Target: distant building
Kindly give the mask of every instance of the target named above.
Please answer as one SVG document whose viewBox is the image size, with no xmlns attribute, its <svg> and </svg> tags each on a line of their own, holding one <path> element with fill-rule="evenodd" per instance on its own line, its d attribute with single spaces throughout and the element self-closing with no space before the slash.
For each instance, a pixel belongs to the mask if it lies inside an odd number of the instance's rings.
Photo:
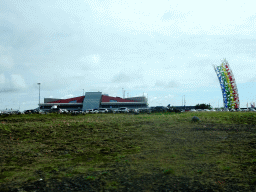
<svg viewBox="0 0 256 192">
<path fill-rule="evenodd" d="M 70 110 L 82 110 L 84 111 L 89 109 L 108 108 L 117 108 L 121 107 L 134 108 L 146 108 L 148 107 L 147 98 L 143 96 L 139 97 L 133 97 L 122 99 L 124 98 L 108 96 L 107 94 L 102 94 L 102 92 L 87 92 L 86 91 L 85 96 L 81 96 L 67 99 L 49 98 L 44 98 L 44 103 L 40 105 L 40 109 L 43 110 L 50 110 L 53 105 L 57 105 L 60 108 Z"/>
</svg>

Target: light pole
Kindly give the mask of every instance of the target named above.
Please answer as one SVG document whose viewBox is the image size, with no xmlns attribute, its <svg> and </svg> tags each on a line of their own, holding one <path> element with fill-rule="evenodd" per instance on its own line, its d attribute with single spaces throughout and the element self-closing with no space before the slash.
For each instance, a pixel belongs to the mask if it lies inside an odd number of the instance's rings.
<svg viewBox="0 0 256 192">
<path fill-rule="evenodd" d="M 40 84 L 42 83 L 37 83 L 39 86 L 39 110 L 40 108 Z"/>
<path fill-rule="evenodd" d="M 185 94 L 184 96 L 184 111 L 185 109 Z"/>
</svg>

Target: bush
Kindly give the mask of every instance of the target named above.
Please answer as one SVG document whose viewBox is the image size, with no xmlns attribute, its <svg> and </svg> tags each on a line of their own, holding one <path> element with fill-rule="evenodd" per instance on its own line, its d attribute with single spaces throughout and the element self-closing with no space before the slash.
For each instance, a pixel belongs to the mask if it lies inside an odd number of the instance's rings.
<svg viewBox="0 0 256 192">
<path fill-rule="evenodd" d="M 192 117 L 192 122 L 199 122 L 201 120 L 197 117 L 196 116 Z"/>
</svg>

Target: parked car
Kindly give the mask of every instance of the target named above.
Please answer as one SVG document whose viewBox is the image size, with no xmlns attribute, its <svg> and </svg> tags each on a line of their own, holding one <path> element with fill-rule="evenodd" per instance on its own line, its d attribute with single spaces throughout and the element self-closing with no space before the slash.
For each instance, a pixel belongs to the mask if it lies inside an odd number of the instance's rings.
<svg viewBox="0 0 256 192">
<path fill-rule="evenodd" d="M 150 108 L 141 108 L 137 110 L 140 112 L 138 113 L 146 113 L 150 114 L 152 112 Z"/>
<path fill-rule="evenodd" d="M 167 110 L 167 108 L 163 106 L 158 106 L 154 107 L 155 108 L 151 111 L 154 112 L 166 112 Z"/>
<path fill-rule="evenodd" d="M 86 113 L 90 113 L 90 114 L 94 113 L 93 109 L 88 109 L 90 110 L 86 110 Z"/>
<path fill-rule="evenodd" d="M 203 109 L 205 110 L 203 111 L 210 112 L 210 110 L 208 109 Z"/>
<path fill-rule="evenodd" d="M 74 110 L 72 112 L 71 110 L 71 115 L 77 115 L 81 112 Z"/>
<path fill-rule="evenodd" d="M 236 110 L 235 109 L 231 109 L 230 112 L 236 112 Z"/>
<path fill-rule="evenodd" d="M 80 114 L 85 115 L 87 113 L 85 111 L 81 110 L 77 112 Z"/>
<path fill-rule="evenodd" d="M 33 109 L 29 109 L 31 110 L 26 110 L 25 109 L 24 114 L 32 114 L 37 112 L 37 110 Z"/>
<path fill-rule="evenodd" d="M 70 112 L 66 109 L 61 109 L 61 113 L 68 114 Z"/>
<path fill-rule="evenodd" d="M 98 111 L 100 112 L 98 113 L 108 113 L 108 109 L 104 108 L 100 108 Z"/>
<path fill-rule="evenodd" d="M 131 109 L 129 109 L 129 113 L 134 113 L 135 111 L 135 109 L 133 108 Z"/>
<path fill-rule="evenodd" d="M 97 114 L 99 111 L 95 109 L 90 109 L 86 111 L 86 113 L 95 114 Z"/>
<path fill-rule="evenodd" d="M 155 111 L 155 107 L 150 107 L 150 109 L 153 113 Z"/>
<path fill-rule="evenodd" d="M 209 110 L 215 112 L 217 111 L 214 109 Z"/>
<path fill-rule="evenodd" d="M 119 113 L 119 109 L 112 109 L 112 112 L 115 113 Z"/>
<path fill-rule="evenodd" d="M 131 108 L 133 109 L 129 109 L 129 113 L 139 113 L 139 109 Z"/>
<path fill-rule="evenodd" d="M 108 111 L 108 113 L 114 113 L 115 109 L 113 108 L 109 108 Z"/>
<path fill-rule="evenodd" d="M 129 113 L 129 109 L 126 107 L 120 107 L 118 110 L 119 113 Z"/>
<path fill-rule="evenodd" d="M 236 110 L 237 112 L 241 112 L 242 110 L 238 108 Z"/>
<path fill-rule="evenodd" d="M 131 109 L 130 112 L 135 113 L 140 113 L 140 110 L 138 109 Z"/>
<path fill-rule="evenodd" d="M 191 109 L 190 112 L 198 112 L 194 109 Z"/>
</svg>

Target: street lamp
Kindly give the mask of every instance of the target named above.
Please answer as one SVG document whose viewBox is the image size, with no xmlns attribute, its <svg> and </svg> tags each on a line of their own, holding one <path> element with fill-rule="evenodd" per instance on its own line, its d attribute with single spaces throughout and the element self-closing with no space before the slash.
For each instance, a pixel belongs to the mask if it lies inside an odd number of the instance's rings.
<svg viewBox="0 0 256 192">
<path fill-rule="evenodd" d="M 37 83 L 39 86 L 39 110 L 40 108 L 40 84 L 42 83 Z"/>
</svg>

